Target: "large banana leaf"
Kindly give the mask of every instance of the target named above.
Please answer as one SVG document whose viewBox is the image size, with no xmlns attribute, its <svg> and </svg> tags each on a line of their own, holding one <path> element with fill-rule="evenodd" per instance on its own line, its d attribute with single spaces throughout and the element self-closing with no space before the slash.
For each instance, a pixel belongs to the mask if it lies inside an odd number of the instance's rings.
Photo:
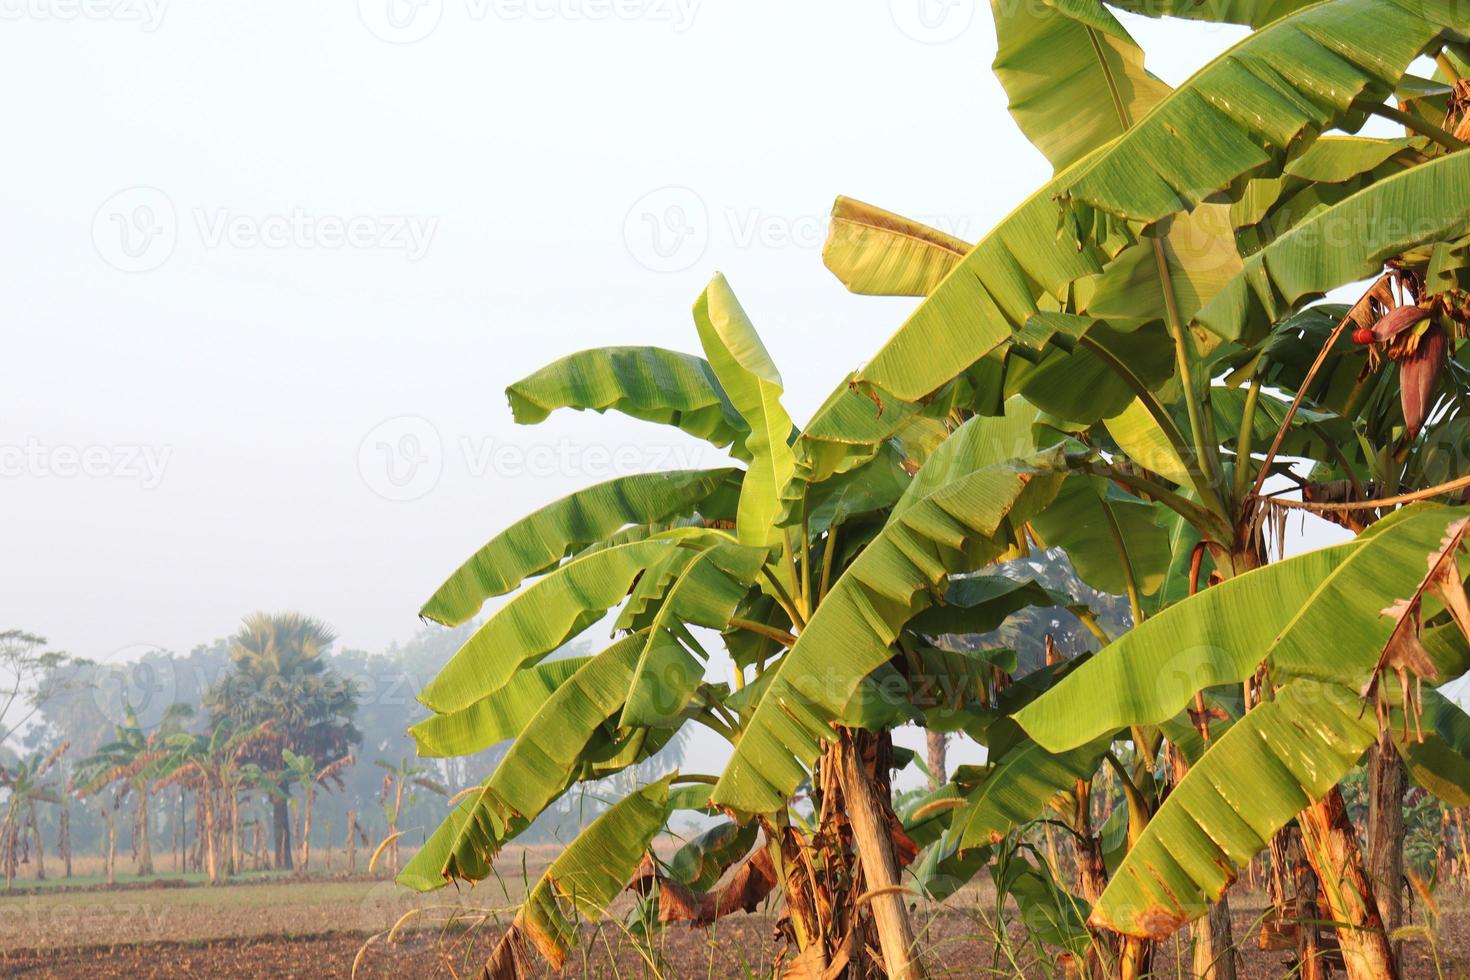
<svg viewBox="0 0 1470 980">
<path fill-rule="evenodd" d="M 1051 0 L 1022 4 L 991 0 L 998 42 L 993 70 L 1010 97 L 1010 111 L 1020 129 L 1059 171 L 1122 133 L 1131 124 L 1145 115 L 1170 92 L 1169 86 L 1146 71 L 1143 52 L 1108 9 L 1094 0 Z"/>
<path fill-rule="evenodd" d="M 1470 716 L 1456 703 L 1437 691 L 1426 689 L 1422 692 L 1422 714 L 1416 724 L 1410 723 L 1416 732 L 1408 739 L 1398 738 L 1396 742 L 1409 774 L 1415 783 L 1451 806 L 1458 807 L 1470 806 Z"/>
<path fill-rule="evenodd" d="M 1074 202 L 1138 221 L 1151 222 L 1193 207 L 1240 178 L 1281 163 L 1295 141 L 1335 127 L 1356 130 L 1366 113 L 1352 104 L 1360 98 L 1378 102 L 1391 95 L 1409 64 L 1427 48 L 1442 40 L 1460 38 L 1466 24 L 1454 0 L 1326 0 L 1277 20 L 1239 42 L 1184 83 L 1102 154 L 1087 159 L 1067 181 L 1063 195 Z"/>
<path fill-rule="evenodd" d="M 1151 17 L 1174 17 L 1200 20 L 1213 23 L 1227 23 L 1244 25 L 1257 29 L 1313 3 L 1317 0 L 1213 0 L 1205 4 L 1198 0 L 1111 0 L 1110 5 L 1129 12 Z"/>
<path fill-rule="evenodd" d="M 1031 525 L 1044 547 L 1060 547 L 1066 551 L 1080 579 L 1098 591 L 1115 595 L 1126 594 L 1131 583 L 1141 596 L 1154 594 L 1162 584 L 1171 559 L 1168 534 L 1159 508 L 1119 489 L 1101 478 L 1078 474 L 1066 479 L 1053 504 L 1033 519 Z"/>
<path fill-rule="evenodd" d="M 748 427 L 743 447 L 750 464 L 743 481 L 737 516 L 737 534 L 741 543 L 762 546 L 775 543 L 782 493 L 796 466 L 789 442 L 793 425 L 781 402 L 782 382 L 778 371 L 723 275 L 716 275 L 694 306 L 694 316 L 703 349 L 718 380 Z"/>
<path fill-rule="evenodd" d="M 1437 552 L 1449 524 L 1470 511 L 1418 504 L 1389 516 L 1350 542 L 1281 561 L 1234 577 L 1183 601 L 1134 628 L 1015 716 L 1026 732 L 1051 751 L 1061 752 L 1133 724 L 1159 724 L 1179 713 L 1199 689 L 1247 679 L 1264 660 L 1280 675 L 1298 675 L 1359 685 L 1367 679 L 1394 626 L 1380 611 L 1395 599 L 1414 595 L 1424 575 L 1426 557 Z"/>
<path fill-rule="evenodd" d="M 996 844 L 1017 827 L 1042 815 L 1048 803 L 1060 793 L 1074 789 L 1078 780 L 1090 780 L 1099 760 L 1108 749 L 1111 739 L 1110 735 L 1063 753 L 1052 754 L 1029 739 L 1011 748 L 989 769 L 983 781 L 964 796 L 969 804 L 955 814 L 951 827 L 959 836 L 959 848 L 963 851 L 971 848 Z"/>
<path fill-rule="evenodd" d="M 1185 923 L 1203 914 L 1234 878 L 1240 866 L 1265 847 L 1271 836 L 1313 800 L 1319 799 L 1344 776 L 1378 735 L 1373 714 L 1362 717 L 1362 699 L 1350 688 L 1301 679 L 1278 689 L 1273 700 L 1256 707 L 1220 737 L 1168 796 L 1115 873 L 1091 915 L 1091 925 L 1162 941 Z"/>
<path fill-rule="evenodd" d="M 543 701 L 480 790 L 460 802 L 400 874 L 399 882 L 421 891 L 441 887 L 452 879 L 481 880 L 489 874 L 490 863 L 503 845 L 568 787 L 584 764 L 586 750 L 600 728 L 621 706 L 644 642 L 639 635 L 621 639 L 586 662 Z"/>
<path fill-rule="evenodd" d="M 821 743 L 865 677 L 892 657 L 891 646 L 905 623 L 933 602 L 932 594 L 951 574 L 983 566 L 1008 548 L 1007 521 L 1024 522 L 1049 501 L 1059 483 L 1060 450 L 1045 453 L 1027 463 L 1006 462 L 1018 457 L 1018 419 L 975 417 L 964 424 L 918 471 L 908 493 L 895 507 L 887 525 L 842 574 L 779 665 L 713 794 L 715 802 L 743 814 L 771 812 L 781 807 L 805 776 L 805 768 L 819 755 Z"/>
<path fill-rule="evenodd" d="M 926 296 L 959 262 L 971 248 L 970 244 L 924 224 L 847 197 L 839 196 L 834 204 L 823 254 L 824 263 L 850 291 L 860 294 L 890 296 Z"/>
<path fill-rule="evenodd" d="M 490 980 L 518 980 L 530 976 L 522 949 L 525 941 L 532 943 L 556 971 L 560 969 L 577 940 L 578 916 L 594 921 L 602 917 L 636 871 L 655 835 L 668 817 L 670 775 L 626 796 L 591 823 L 550 865 L 530 893 L 491 956 L 485 971 Z"/>
<path fill-rule="evenodd" d="M 497 534 L 447 579 L 422 608 L 420 615 L 446 625 L 456 626 L 475 616 L 487 598 L 511 592 L 527 578 L 547 571 L 567 556 L 600 541 L 627 525 L 651 524 L 691 513 L 714 492 L 739 478 L 735 469 L 641 474 L 621 477 L 580 490 L 540 509 Z"/>
<path fill-rule="evenodd" d="M 670 724 L 675 721 L 704 675 L 703 663 L 690 650 L 699 648 L 685 625 L 690 622 L 723 628 L 766 560 L 765 550 L 726 544 L 689 552 L 665 594 L 645 634 L 646 640 L 629 688 L 620 723 L 622 727 L 644 727 Z"/>
<path fill-rule="evenodd" d="M 1328 0 L 1283 18 L 1242 41 L 1173 92 L 1125 134 L 1071 165 L 1006 217 L 929 296 L 859 374 L 857 380 L 903 400 L 919 400 L 1009 340 L 1039 308 L 1058 309 L 1069 297 L 1072 282 L 1102 272 L 1105 262 L 1136 239 L 1115 213 L 1150 222 L 1192 206 L 1242 178 L 1268 172 L 1298 140 L 1337 126 L 1357 126 L 1364 114 L 1350 105 L 1358 96 L 1385 97 L 1411 60 L 1456 25 L 1452 0 L 1431 0 L 1411 5 L 1391 0 Z M 1057 197 L 1069 198 L 1073 206 L 1058 213 Z"/>
<path fill-rule="evenodd" d="M 514 596 L 474 633 L 436 676 L 419 692 L 419 700 L 439 714 L 460 710 L 504 685 L 518 668 L 534 663 L 592 624 L 624 599 L 635 579 L 647 569 L 656 565 L 682 543 L 721 538 L 720 532 L 682 528 L 655 537 L 590 552 L 561 565 Z"/>
<path fill-rule="evenodd" d="M 409 728 L 409 734 L 415 739 L 418 755 L 425 757 L 448 757 L 472 754 L 519 734 L 552 694 L 592 658 L 577 656 L 543 663 L 517 671 L 505 685 L 461 710 L 441 715 L 437 714 Z"/>
<path fill-rule="evenodd" d="M 731 452 L 739 458 L 747 427 L 722 390 L 709 363 L 698 357 L 654 347 L 611 347 L 586 350 L 566 356 L 506 388 L 515 421 L 522 424 L 538 423 L 559 407 L 602 412 L 614 410 L 642 420 L 673 425 L 718 447 L 732 446 Z"/>
<path fill-rule="evenodd" d="M 1315 298 L 1339 286 L 1368 278 L 1379 272 L 1385 260 L 1418 246 L 1464 237 L 1470 230 L 1470 211 L 1463 207 L 1460 195 L 1470 178 L 1470 153 L 1453 153 L 1379 181 L 1303 221 L 1248 260 L 1243 271 L 1198 312 L 1198 321 L 1220 336 L 1237 337 L 1253 333 L 1285 317 L 1303 300 Z"/>
</svg>

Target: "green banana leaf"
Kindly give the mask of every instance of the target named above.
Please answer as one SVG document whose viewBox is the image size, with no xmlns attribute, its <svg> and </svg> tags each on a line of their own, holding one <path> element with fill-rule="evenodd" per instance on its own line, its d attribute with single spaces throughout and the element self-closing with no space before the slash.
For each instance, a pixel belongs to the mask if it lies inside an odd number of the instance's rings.
<svg viewBox="0 0 1470 980">
<path fill-rule="evenodd" d="M 967 807 L 955 812 L 951 828 L 959 834 L 960 850 L 997 844 L 1019 826 L 1043 815 L 1047 805 L 1058 794 L 1075 789 L 1077 780 L 1090 780 L 1112 739 L 1109 735 L 1072 750 L 1054 754 L 1029 740 L 1011 748 L 990 767 L 984 780 L 966 795 Z"/>
<path fill-rule="evenodd" d="M 1470 232 L 1470 212 L 1457 204 L 1457 190 L 1470 180 L 1470 155 L 1456 152 L 1379 181 L 1304 220 L 1247 261 L 1244 271 L 1198 312 L 1197 320 L 1213 332 L 1231 339 L 1260 333 L 1267 325 L 1288 316 L 1301 301 L 1313 299 L 1337 287 L 1374 276 L 1385 261 L 1414 247 L 1463 237 Z"/>
<path fill-rule="evenodd" d="M 480 880 L 488 875 L 491 862 L 502 846 L 572 784 L 584 764 L 588 747 L 605 723 L 621 706 L 644 642 L 637 634 L 621 639 L 586 662 L 550 695 L 518 735 L 507 753 L 477 792 L 460 802 L 400 874 L 399 882 L 421 891 L 441 887 L 452 879 Z"/>
<path fill-rule="evenodd" d="M 1415 735 L 1407 739 L 1402 738 L 1400 726 L 1394 727 L 1395 741 L 1409 775 L 1415 783 L 1452 807 L 1470 806 L 1470 716 L 1456 703 L 1436 690 L 1424 689 L 1422 693 L 1422 714 L 1416 725 L 1410 723 Z M 1416 737 L 1422 728 L 1423 742 Z"/>
<path fill-rule="evenodd" d="M 747 426 L 724 393 L 710 365 L 699 357 L 654 347 L 609 347 L 580 351 L 558 360 L 505 389 L 515 421 L 521 424 L 537 424 L 559 408 L 605 412 L 611 409 L 641 420 L 672 425 L 717 447 L 731 446 L 731 453 L 740 459 Z"/>
<path fill-rule="evenodd" d="M 1416 504 L 1390 515 L 1350 542 L 1296 556 L 1237 576 L 1184 600 L 1140 624 L 1015 715 L 1028 734 L 1051 751 L 1062 752 L 1133 724 L 1159 724 L 1179 713 L 1200 689 L 1245 680 L 1266 660 L 1279 676 L 1308 676 L 1362 686 L 1391 633 L 1393 622 L 1379 613 L 1395 599 L 1414 595 L 1425 574 L 1426 557 L 1437 552 L 1447 526 L 1470 510 Z"/>
<path fill-rule="evenodd" d="M 853 293 L 886 296 L 926 296 L 959 262 L 971 248 L 970 244 L 924 224 L 847 197 L 839 196 L 833 206 L 828 234 L 823 250 L 823 260 L 829 270 Z"/>
<path fill-rule="evenodd" d="M 694 528 L 666 532 L 658 537 L 594 551 L 563 564 L 517 593 L 478 629 L 419 693 L 418 700 L 439 714 L 460 710 L 503 686 L 520 667 L 534 663 L 601 618 L 610 609 L 622 602 L 637 577 L 685 543 L 722 539 L 721 533 Z"/>
<path fill-rule="evenodd" d="M 524 975 L 523 955 L 516 946 L 529 940 L 555 970 L 559 970 L 577 941 L 578 916 L 594 921 L 602 917 L 636 871 L 655 835 L 668 817 L 671 774 L 623 798 L 592 822 L 551 864 L 533 888 L 493 953 L 485 971 L 492 980 L 517 980 Z"/>
<path fill-rule="evenodd" d="M 789 443 L 793 425 L 781 402 L 782 382 L 778 371 L 723 275 L 716 275 L 694 306 L 694 318 L 705 354 L 718 380 L 747 426 L 743 456 L 751 461 L 743 481 L 737 516 L 737 536 L 742 544 L 764 546 L 775 544 L 783 490 L 791 478 L 796 464 Z"/>
<path fill-rule="evenodd" d="M 424 757 L 449 757 L 473 754 L 519 734 L 552 694 L 592 658 L 585 655 L 542 663 L 516 672 L 504 686 L 459 711 L 433 716 L 409 728 L 409 733 L 415 740 L 417 753 Z"/>
<path fill-rule="evenodd" d="M 1359 98 L 1377 102 L 1391 95 L 1409 64 L 1434 42 L 1463 36 L 1464 23 L 1454 0 L 1326 0 L 1280 18 L 1243 39 L 1180 86 L 1103 153 L 1085 160 L 1061 193 L 1069 201 L 1137 221 L 1153 222 L 1179 211 L 1187 211 L 1239 179 L 1282 164 L 1287 150 L 1304 135 L 1308 140 L 1329 129 L 1357 130 L 1367 114 L 1352 104 Z"/>
<path fill-rule="evenodd" d="M 1352 767 L 1378 735 L 1372 712 L 1361 718 L 1362 700 L 1353 689 L 1301 678 L 1278 689 L 1273 700 L 1257 706 L 1216 741 L 1170 793 L 1112 877 L 1091 916 L 1091 925 L 1162 941 L 1187 922 L 1200 916 L 1233 880 L 1239 868 L 1267 845 L 1272 835 L 1312 801 L 1323 797 Z"/>
<path fill-rule="evenodd" d="M 1121 134 L 1130 124 L 1144 116 L 1170 92 L 1169 86 L 1146 71 L 1143 51 L 1107 8 L 1089 0 L 1053 0 L 1024 4 L 992 0 L 998 45 L 993 70 L 1010 98 L 1010 111 L 1018 127 L 1059 171 L 1089 152 Z"/>
<path fill-rule="evenodd" d="M 1110 5 L 1129 12 L 1150 17 L 1172 17 L 1200 20 L 1205 22 L 1238 24 L 1258 29 L 1313 3 L 1317 0 L 1212 0 L 1208 3 L 1202 3 L 1197 0 L 1111 0 Z"/>
<path fill-rule="evenodd" d="M 640 474 L 621 477 L 580 490 L 540 509 L 497 534 L 447 579 L 423 607 L 419 615 L 445 625 L 458 626 L 476 615 L 487 598 L 509 593 L 530 577 L 544 573 L 569 556 L 599 542 L 628 525 L 652 524 L 695 512 L 703 501 L 730 483 L 739 484 L 739 471 L 732 469 Z"/>
<path fill-rule="evenodd" d="M 771 812 L 781 807 L 802 780 L 837 718 L 865 677 L 893 656 L 891 646 L 905 623 L 933 602 L 931 595 L 952 573 L 979 568 L 1005 551 L 1011 538 L 1007 522 L 1023 523 L 1050 500 L 1059 481 L 1060 450 L 1046 452 L 1021 465 L 1010 461 L 1019 447 L 1016 419 L 975 417 L 964 424 L 926 463 L 880 533 L 837 580 L 790 651 L 782 659 L 714 791 L 714 801 L 742 814 Z"/>
<path fill-rule="evenodd" d="M 1043 547 L 1064 549 L 1082 581 L 1100 592 L 1118 595 L 1127 593 L 1130 583 L 1140 596 L 1155 594 L 1163 583 L 1172 558 L 1168 533 L 1159 507 L 1124 492 L 1105 479 L 1078 473 L 1065 480 L 1054 502 L 1030 522 Z"/>
<path fill-rule="evenodd" d="M 1300 140 L 1335 127 L 1356 128 L 1364 114 L 1350 105 L 1357 97 L 1386 97 L 1410 61 L 1439 38 L 1457 31 L 1452 0 L 1431 0 L 1411 6 L 1392 0 L 1327 0 L 1283 18 L 1243 40 L 1172 93 L 1124 135 L 1087 155 L 1050 181 L 999 223 L 936 288 L 856 377 L 858 381 L 900 400 L 916 401 L 933 392 L 1007 342 L 1040 309 L 1057 310 L 1069 297 L 1071 283 L 1101 273 L 1107 260 L 1136 239 L 1118 215 L 1149 222 L 1192 207 L 1243 178 L 1268 174 Z M 1071 207 L 1058 211 L 1057 197 L 1069 198 Z"/>
</svg>

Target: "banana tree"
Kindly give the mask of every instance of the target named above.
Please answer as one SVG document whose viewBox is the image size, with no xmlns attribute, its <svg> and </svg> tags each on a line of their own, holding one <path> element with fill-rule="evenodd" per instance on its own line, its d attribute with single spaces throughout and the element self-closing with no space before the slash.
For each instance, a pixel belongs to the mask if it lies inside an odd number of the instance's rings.
<svg viewBox="0 0 1470 980">
<path fill-rule="evenodd" d="M 195 793 L 201 819 L 197 831 L 203 843 L 207 878 L 211 884 L 218 883 L 228 872 L 239 869 L 233 855 L 234 822 L 236 811 L 232 806 L 232 788 L 236 787 L 245 754 L 265 742 L 278 737 L 270 722 L 239 730 L 221 722 L 203 734 L 176 733 L 163 740 L 168 755 L 160 761 L 154 792 L 176 785 L 186 786 Z"/>
<path fill-rule="evenodd" d="M 136 801 L 136 809 L 133 832 L 137 875 L 146 876 L 154 873 L 150 835 L 150 783 L 157 775 L 160 764 L 168 755 L 156 733 L 146 733 L 140 726 L 134 709 L 129 705 L 125 707 L 125 724 L 115 726 L 115 740 L 102 746 L 94 753 L 79 763 L 76 793 L 80 799 L 93 795 L 114 784 L 123 784 Z"/>
<path fill-rule="evenodd" d="M 547 505 L 495 537 L 449 578 L 424 607 L 422 615 L 450 625 L 468 621 L 489 597 L 515 591 L 419 695 L 435 715 L 411 729 L 422 756 L 461 755 L 513 739 L 498 769 L 482 784 L 462 792 L 455 810 L 398 879 L 418 889 L 485 877 L 497 852 L 570 787 L 621 771 L 658 751 L 685 725 L 701 725 L 730 742 L 735 756 L 723 774 L 676 774 L 662 791 L 614 807 L 603 820 L 635 813 L 645 842 L 681 808 L 726 813 L 717 841 L 744 845 L 643 869 L 643 848 L 622 849 L 615 877 L 633 885 L 664 921 L 707 921 L 779 894 L 793 966 L 864 969 L 873 948 L 890 976 L 919 974 L 898 875 L 915 850 L 889 805 L 890 728 L 944 710 L 953 729 L 992 721 L 995 667 L 978 652 L 947 652 L 934 641 L 960 622 L 1001 621 L 1025 582 L 960 587 L 946 602 L 950 573 L 973 571 L 1016 553 L 1024 524 L 1053 498 L 1064 474 L 1060 435 L 1019 399 L 991 418 L 961 408 L 975 391 L 965 379 L 937 398 L 878 415 L 871 400 L 844 382 L 801 430 L 781 406 L 781 378 L 726 280 L 717 276 L 695 305 L 694 319 L 704 359 L 653 348 L 618 348 L 571 355 L 507 389 L 517 420 L 535 422 L 559 407 L 616 411 L 678 427 L 728 450 L 745 467 L 624 476 Z M 532 945 L 558 964 L 573 934 L 526 913 L 505 949 Z M 594 657 L 550 658 L 562 644 L 611 615 L 616 640 Z M 710 674 L 716 640 L 731 661 L 728 679 Z M 502 950 L 491 966 L 512 977 L 524 958 Z M 729 884 L 709 890 L 726 867 L 739 864 Z M 554 877 L 548 888 L 567 898 L 566 882 Z M 955 697 L 935 699 L 943 676 Z M 932 608 L 934 620 L 910 623 Z"/>
<path fill-rule="evenodd" d="M 286 748 L 282 748 L 282 759 L 286 766 L 283 776 L 286 781 L 300 786 L 302 790 L 300 835 L 300 854 L 297 867 L 304 873 L 308 868 L 310 857 L 310 845 L 311 817 L 315 794 L 319 785 L 330 782 L 340 789 L 344 785 L 341 774 L 342 770 L 354 764 L 354 757 L 349 754 L 319 767 L 312 757 L 299 755 Z"/>
<path fill-rule="evenodd" d="M 4 815 L 0 819 L 0 861 L 3 865 L 7 891 L 11 886 L 19 865 L 29 857 L 31 846 L 35 847 L 37 880 L 45 879 L 44 846 L 36 811 L 37 803 L 61 804 L 57 779 L 46 780 L 46 774 L 70 746 L 64 741 L 49 753 L 36 752 L 8 766 L 0 764 L 0 786 L 8 792 Z"/>
</svg>

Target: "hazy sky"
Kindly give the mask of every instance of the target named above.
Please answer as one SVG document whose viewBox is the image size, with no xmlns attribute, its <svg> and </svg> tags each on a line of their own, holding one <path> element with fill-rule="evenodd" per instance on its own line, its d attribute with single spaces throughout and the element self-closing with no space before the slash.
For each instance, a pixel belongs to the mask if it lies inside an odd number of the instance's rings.
<svg viewBox="0 0 1470 980">
<path fill-rule="evenodd" d="M 627 471 L 718 463 L 719 453 L 623 418 L 568 414 L 531 429 L 512 425 L 502 388 L 545 363 L 581 347 L 633 342 L 698 350 L 688 308 L 715 269 L 727 274 L 784 372 L 791 414 L 801 420 L 900 323 L 911 303 L 848 296 L 819 262 L 826 214 L 836 193 L 853 195 L 975 240 L 1051 172 L 1013 127 L 989 66 L 995 51 L 989 9 L 970 0 L 873 0 L 857 4 L 714 0 L 336 0 L 332 3 L 134 0 L 0 0 L 0 121 L 6 134 L 0 243 L 6 294 L 0 418 L 0 627 L 24 627 L 79 655 L 108 659 L 156 645 L 179 650 L 227 633 L 252 609 L 300 608 L 330 621 L 349 645 L 373 649 L 414 632 L 419 604 L 457 563 L 512 518 L 577 487 Z M 1178 82 L 1241 34 L 1234 30 L 1131 21 L 1162 78 Z"/>
</svg>

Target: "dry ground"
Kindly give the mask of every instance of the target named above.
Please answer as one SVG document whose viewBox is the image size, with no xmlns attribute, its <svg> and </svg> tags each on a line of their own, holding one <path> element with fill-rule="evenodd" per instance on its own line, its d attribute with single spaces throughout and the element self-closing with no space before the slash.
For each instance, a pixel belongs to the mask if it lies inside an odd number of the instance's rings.
<svg viewBox="0 0 1470 980">
<path fill-rule="evenodd" d="M 70 883 L 17 881 L 17 893 L 0 897 L 0 976 L 40 977 L 346 977 L 357 959 L 359 977 L 474 977 L 500 930 L 497 924 L 554 855 L 555 848 L 508 849 L 499 865 L 516 873 L 469 890 L 417 897 L 385 881 L 363 877 L 326 879 L 265 876 L 215 888 L 164 873 L 156 883 L 121 882 L 111 889 L 81 877 Z M 616 923 L 587 928 L 563 975 L 575 977 L 741 977 L 768 974 L 774 953 L 771 918 L 758 914 L 732 916 L 708 931 L 671 928 L 648 950 L 639 950 Z M 940 908 L 920 912 L 925 957 L 935 977 L 1042 976 L 1048 972 L 1024 949 L 1019 931 L 1012 930 L 1010 947 L 998 945 L 987 922 L 993 913 L 993 895 L 975 888 Z M 1463 895 L 1440 895 L 1443 906 L 1437 943 L 1411 942 L 1405 953 L 1411 977 L 1470 977 L 1470 901 Z M 1256 950 L 1250 926 L 1260 913 L 1261 900 L 1244 893 L 1231 897 L 1246 977 L 1283 977 L 1282 954 Z M 416 909 L 400 942 L 367 941 Z M 1180 976 L 1175 949 L 1164 949 L 1156 966 L 1159 976 Z"/>
</svg>

